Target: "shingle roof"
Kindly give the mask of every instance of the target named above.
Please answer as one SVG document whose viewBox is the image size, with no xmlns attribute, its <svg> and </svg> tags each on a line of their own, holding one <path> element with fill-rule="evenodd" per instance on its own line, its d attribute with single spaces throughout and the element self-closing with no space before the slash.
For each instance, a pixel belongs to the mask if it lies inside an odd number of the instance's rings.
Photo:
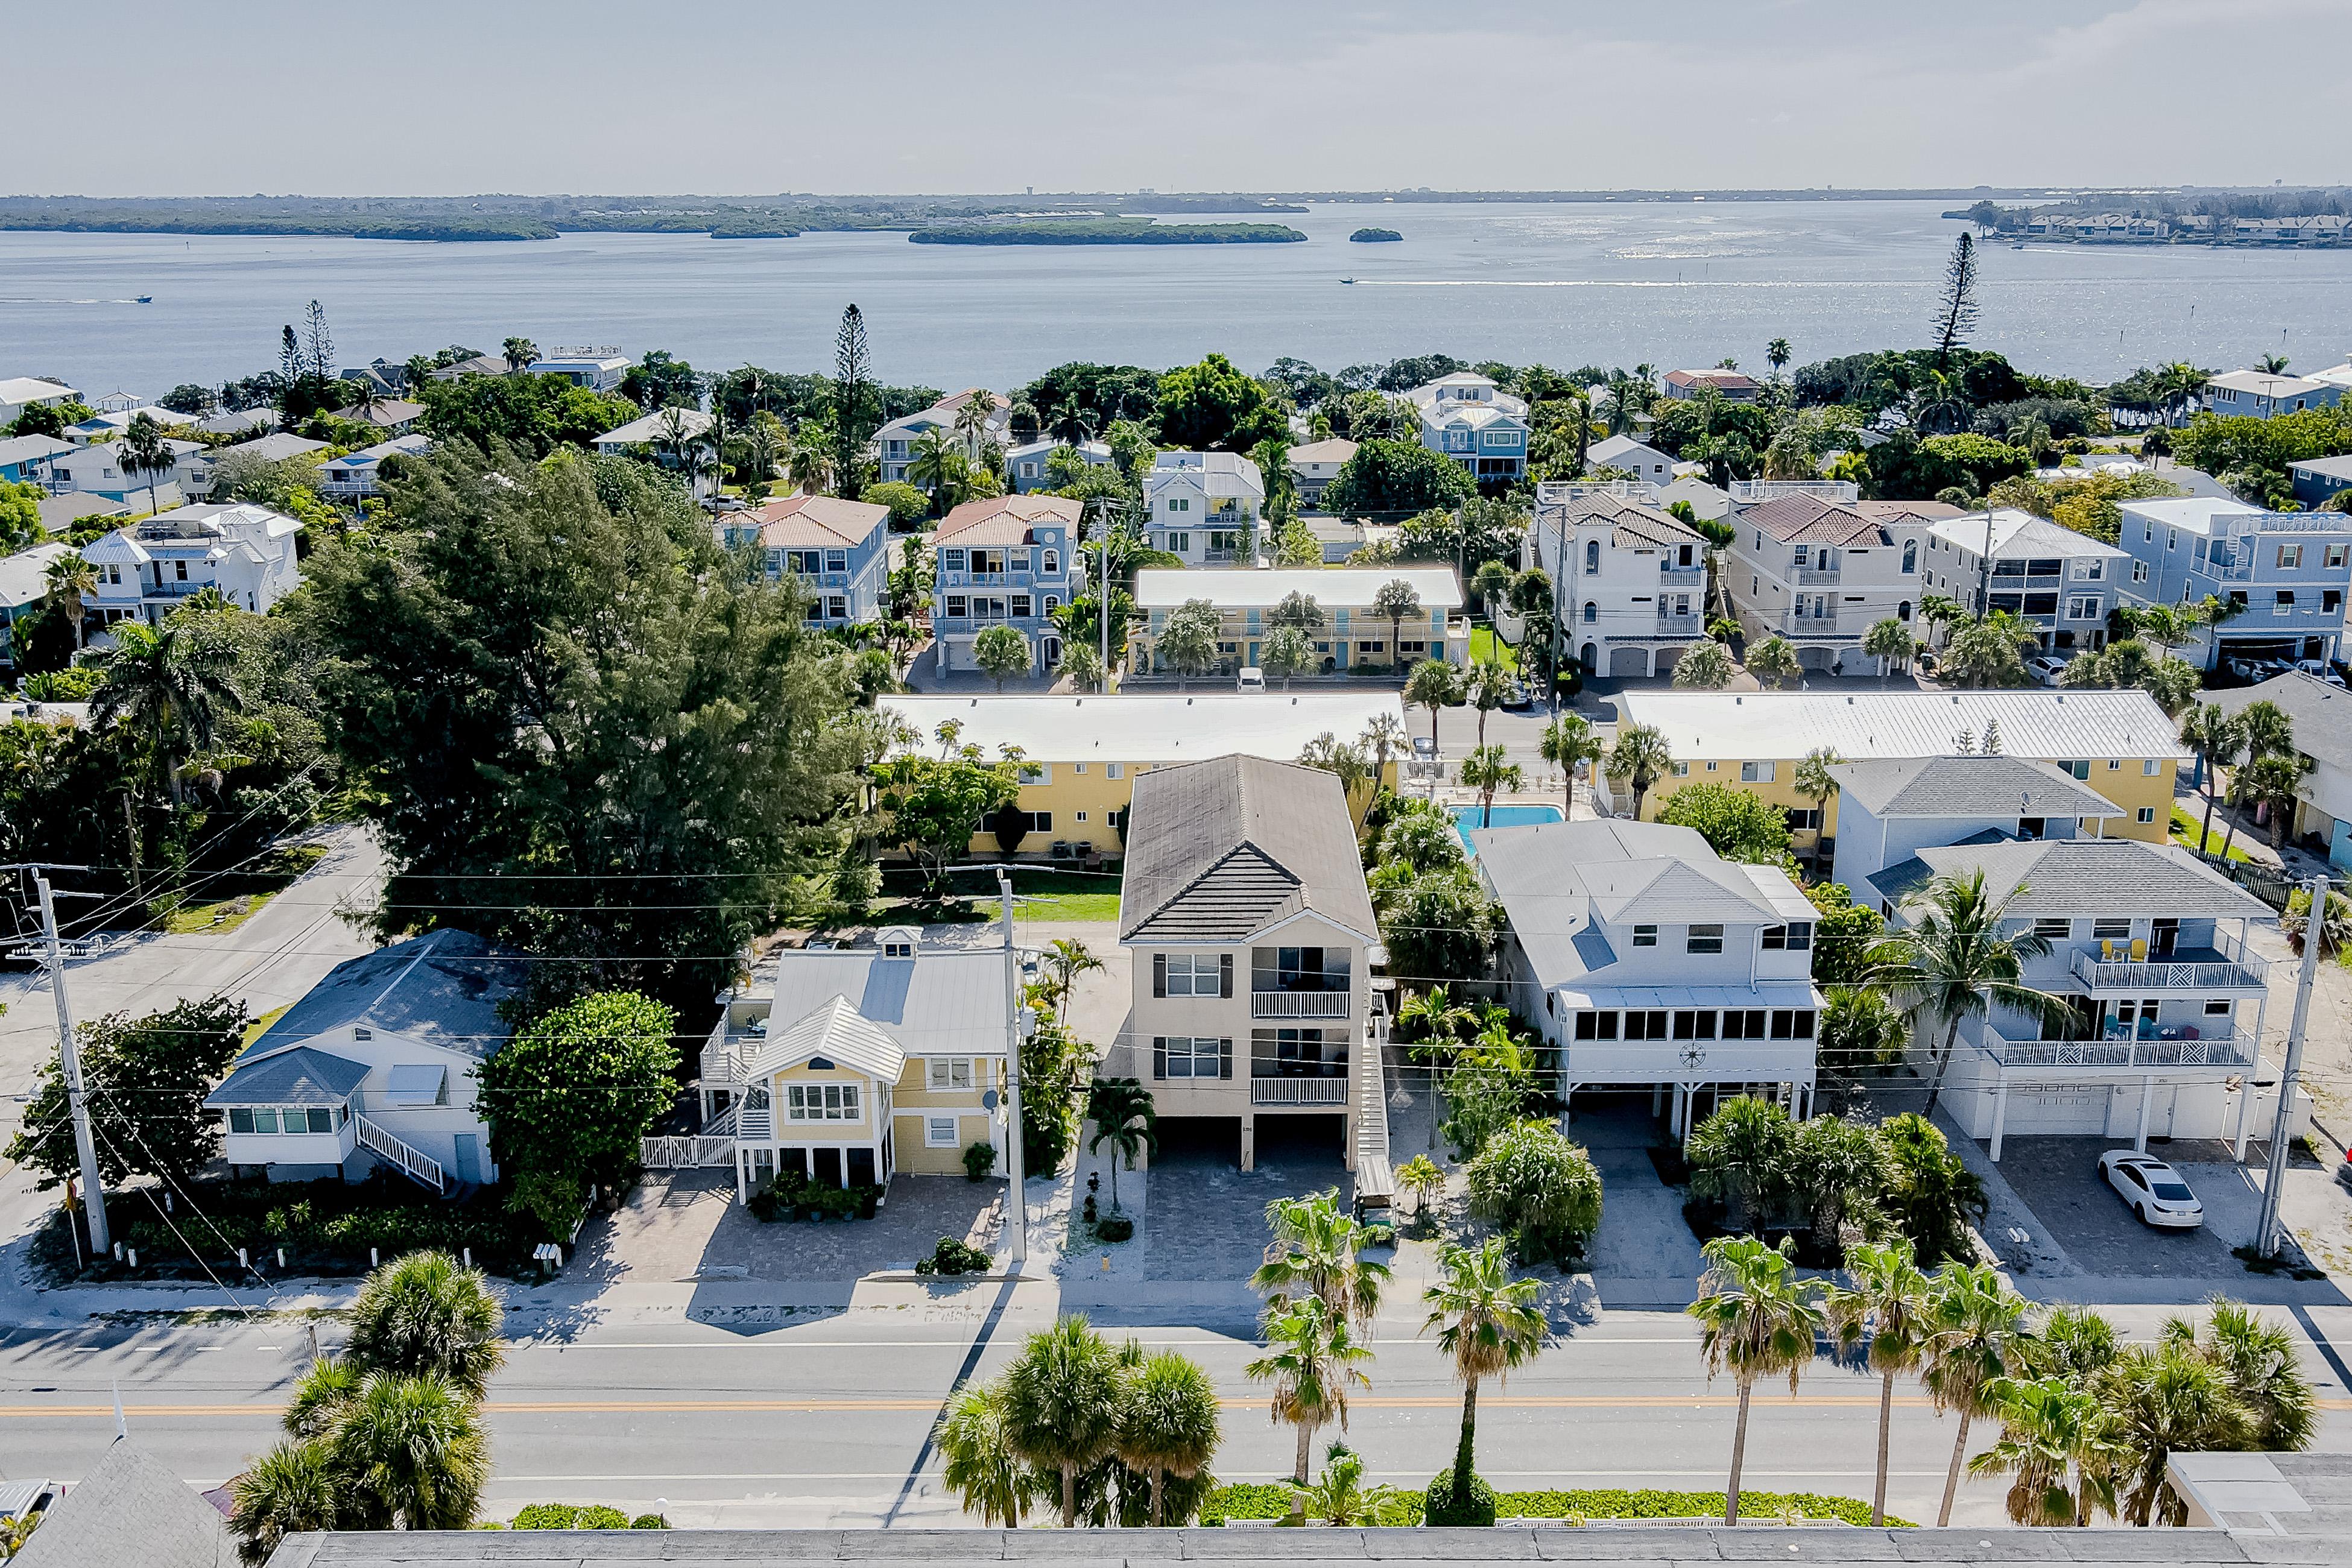
<svg viewBox="0 0 2352 1568">
<path fill-rule="evenodd" d="M 1370 942 L 1379 939 L 1353 826 L 1339 780 L 1328 772 L 1251 757 L 1232 755 L 1153 771 L 1134 781 L 1120 916 L 1121 941 L 1242 940 L 1290 915 L 1310 910 Z"/>
<path fill-rule="evenodd" d="M 1918 817 L 2006 816 L 2076 818 L 2120 816 L 2124 813 L 2115 804 L 2048 763 L 2003 754 L 1980 753 L 1918 758 L 1885 758 L 1838 763 L 1830 769 L 1843 794 L 1880 817 Z"/>
<path fill-rule="evenodd" d="M 935 545 L 950 542 L 959 545 L 1019 544 L 1031 542 L 1031 529 L 1038 522 L 1051 522 L 1075 529 L 1084 504 L 1076 499 L 1041 494 L 1017 494 L 967 501 L 951 510 L 940 522 L 933 540 Z"/>
<path fill-rule="evenodd" d="M 889 509 L 879 504 L 826 496 L 801 495 L 768 500 L 750 515 L 758 521 L 760 544 L 771 548 L 849 546 L 862 542 L 888 520 Z"/>
<path fill-rule="evenodd" d="M 2023 885 L 2008 908 L 2011 919 L 2085 915 L 2126 908 L 2135 913 L 2189 918 L 2271 919 L 2273 910 L 2179 847 L 2127 839 L 2093 838 L 2023 841 L 2003 837 L 1994 841 L 1922 848 L 1915 858 L 1928 875 L 1964 875 L 1981 868 L 1988 889 L 1998 897 Z M 1906 861 L 1869 879 L 1892 902 L 1926 879 Z"/>
<path fill-rule="evenodd" d="M 858 1071 L 884 1084 L 896 1083 L 904 1068 L 907 1052 L 888 1032 L 861 1016 L 845 996 L 835 994 L 782 1032 L 772 1035 L 744 1068 L 746 1077 L 761 1077 L 814 1059 L 821 1059 Z M 891 963 L 912 964 L 910 960 L 889 960 Z"/>
<path fill-rule="evenodd" d="M 308 1047 L 294 1047 L 237 1067 L 204 1102 L 206 1109 L 237 1106 L 291 1104 L 336 1104 L 345 1100 L 371 1069 L 365 1065 Z"/>
<path fill-rule="evenodd" d="M 497 1005 L 522 990 L 526 967 L 470 932 L 446 927 L 422 937 L 404 940 L 339 965 L 300 999 L 243 1054 L 240 1064 L 352 1025 L 366 1025 L 484 1059 L 496 1052 L 513 1031 L 499 1016 Z"/>
<path fill-rule="evenodd" d="M 712 415 L 695 409 L 679 407 L 658 409 L 602 434 L 593 439 L 597 446 L 662 442 L 668 439 L 669 415 L 674 411 L 679 416 L 677 424 L 688 442 L 701 437 L 709 432 L 714 422 Z"/>
<path fill-rule="evenodd" d="M 2252 686 L 2213 693 L 2208 699 L 2231 713 L 2240 713 L 2257 700 L 2275 704 L 2293 722 L 2294 745 L 2302 752 L 2333 766 L 2352 771 L 2352 695 L 2298 669 Z"/>
<path fill-rule="evenodd" d="M 239 1561 L 224 1516 L 201 1496 L 142 1448 L 119 1436 L 85 1477 L 47 1510 L 22 1550 L 11 1561 L 12 1568 L 231 1568 Z"/>
</svg>

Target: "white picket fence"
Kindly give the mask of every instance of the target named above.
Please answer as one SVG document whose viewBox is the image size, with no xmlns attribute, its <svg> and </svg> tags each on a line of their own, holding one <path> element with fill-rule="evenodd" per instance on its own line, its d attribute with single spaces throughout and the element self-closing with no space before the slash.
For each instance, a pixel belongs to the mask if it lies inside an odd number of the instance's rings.
<svg viewBox="0 0 2352 1568">
<path fill-rule="evenodd" d="M 735 1140 L 730 1136 L 697 1134 L 678 1136 L 650 1136 L 642 1140 L 641 1164 L 647 1169 L 674 1169 L 730 1166 L 734 1161 Z"/>
</svg>

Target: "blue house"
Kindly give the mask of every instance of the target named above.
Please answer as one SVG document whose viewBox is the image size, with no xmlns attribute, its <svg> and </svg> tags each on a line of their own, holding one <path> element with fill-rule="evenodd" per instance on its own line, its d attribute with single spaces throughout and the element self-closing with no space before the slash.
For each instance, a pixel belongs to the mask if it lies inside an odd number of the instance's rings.
<svg viewBox="0 0 2352 1568">
<path fill-rule="evenodd" d="M 58 456 L 73 452 L 76 448 L 69 444 L 53 437 L 37 435 L 0 439 L 0 481 L 47 484 L 50 461 Z"/>
<path fill-rule="evenodd" d="M 1050 495 L 1014 495 L 967 501 L 948 513 L 934 536 L 937 557 L 933 616 L 937 666 L 941 672 L 977 669 L 972 645 L 981 631 L 992 625 L 1010 625 L 1021 632 L 1030 646 L 1033 671 L 1052 671 L 1062 658 L 1062 636 L 1053 615 L 1085 587 L 1076 548 L 1081 501 Z"/>
<path fill-rule="evenodd" d="M 835 627 L 881 620 L 888 566 L 887 506 L 831 497 L 798 495 L 768 501 L 756 510 L 740 514 L 723 525 L 723 541 L 730 546 L 756 543 L 763 552 L 769 579 L 781 582 L 787 573 L 798 578 L 812 596 L 804 613 L 809 624 Z"/>
<path fill-rule="evenodd" d="M 1420 412 L 1422 445 L 1457 460 L 1478 480 L 1501 480 L 1519 477 L 1525 470 L 1528 450 L 1527 405 L 1521 399 L 1501 391 L 1490 378 L 1464 371 L 1409 391 L 1405 395 Z"/>
<path fill-rule="evenodd" d="M 2291 464 L 2289 469 L 2295 500 L 2307 509 L 2317 509 L 2339 492 L 2352 488 L 2352 455 L 2313 459 Z"/>
<path fill-rule="evenodd" d="M 2323 512 L 2270 512 L 2235 500 L 2201 497 L 2123 501 L 2118 546 L 2131 557 L 2122 592 L 2126 601 L 2142 604 L 2200 603 L 2209 595 L 2240 606 L 2242 613 L 2204 634 L 2200 649 L 2183 650 L 2210 668 L 2227 658 L 2333 659 L 2344 628 L 2346 591 L 2352 583 L 2352 515 Z"/>
</svg>

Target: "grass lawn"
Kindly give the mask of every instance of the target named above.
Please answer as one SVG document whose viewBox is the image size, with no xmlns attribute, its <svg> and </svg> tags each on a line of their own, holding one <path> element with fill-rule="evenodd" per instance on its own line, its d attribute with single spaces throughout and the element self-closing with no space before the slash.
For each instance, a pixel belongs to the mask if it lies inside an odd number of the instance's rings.
<svg viewBox="0 0 2352 1568">
<path fill-rule="evenodd" d="M 1492 627 L 1473 627 L 1470 639 L 1470 657 L 1474 662 L 1486 662 L 1497 659 L 1509 670 L 1516 672 L 1518 668 L 1518 659 L 1516 648 L 1499 637 Z"/>
<path fill-rule="evenodd" d="M 1013 872 L 1016 919 L 1025 921 L 1115 921 L 1118 914 L 1121 880 L 1118 873 L 1087 873 L 1041 869 Z M 963 871 L 951 874 L 951 885 L 962 901 L 946 908 L 917 899 L 921 879 L 912 870 L 895 868 L 885 872 L 883 891 L 871 923 L 996 921 L 1002 917 L 992 872 Z"/>
<path fill-rule="evenodd" d="M 172 934 L 232 931 L 325 856 L 324 846 L 303 845 L 274 853 L 247 870 L 217 877 L 199 876 L 197 884 L 208 901 L 184 904 L 170 914 L 164 929 Z"/>
<path fill-rule="evenodd" d="M 256 1019 L 248 1026 L 244 1033 L 242 1043 L 244 1047 L 249 1047 L 277 1021 L 291 1009 L 291 1003 L 272 1010 Z"/>
<path fill-rule="evenodd" d="M 2179 845 L 2194 850 L 2200 848 L 2199 838 L 2203 821 L 2202 809 L 2193 815 L 2177 802 L 2173 808 L 2171 822 L 2171 838 Z M 2204 852 L 2220 855 L 2227 838 L 2225 825 L 2218 817 L 2203 845 Z M 2228 860 L 2234 862 L 2249 861 L 2252 858 L 2237 844 L 2231 841 L 2228 846 Z"/>
</svg>

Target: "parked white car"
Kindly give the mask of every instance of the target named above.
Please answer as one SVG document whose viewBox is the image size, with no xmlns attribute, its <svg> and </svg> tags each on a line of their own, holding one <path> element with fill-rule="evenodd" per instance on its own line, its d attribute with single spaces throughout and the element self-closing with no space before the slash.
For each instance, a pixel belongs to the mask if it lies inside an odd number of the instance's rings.
<svg viewBox="0 0 2352 1568">
<path fill-rule="evenodd" d="M 2099 1172 L 2143 1223 L 2153 1227 L 2184 1229 L 2200 1227 L 2204 1217 L 2201 1203 L 2171 1166 L 2155 1157 L 2126 1149 L 2111 1150 L 2100 1155 Z"/>
<path fill-rule="evenodd" d="M 1264 692 L 1266 688 L 1262 668 L 1246 666 L 1240 668 L 1236 678 L 1236 692 Z"/>
<path fill-rule="evenodd" d="M 2069 660 L 2052 655 L 2040 655 L 2025 661 L 2025 668 L 2030 678 L 2037 684 L 2054 687 L 2057 683 Z"/>
</svg>

